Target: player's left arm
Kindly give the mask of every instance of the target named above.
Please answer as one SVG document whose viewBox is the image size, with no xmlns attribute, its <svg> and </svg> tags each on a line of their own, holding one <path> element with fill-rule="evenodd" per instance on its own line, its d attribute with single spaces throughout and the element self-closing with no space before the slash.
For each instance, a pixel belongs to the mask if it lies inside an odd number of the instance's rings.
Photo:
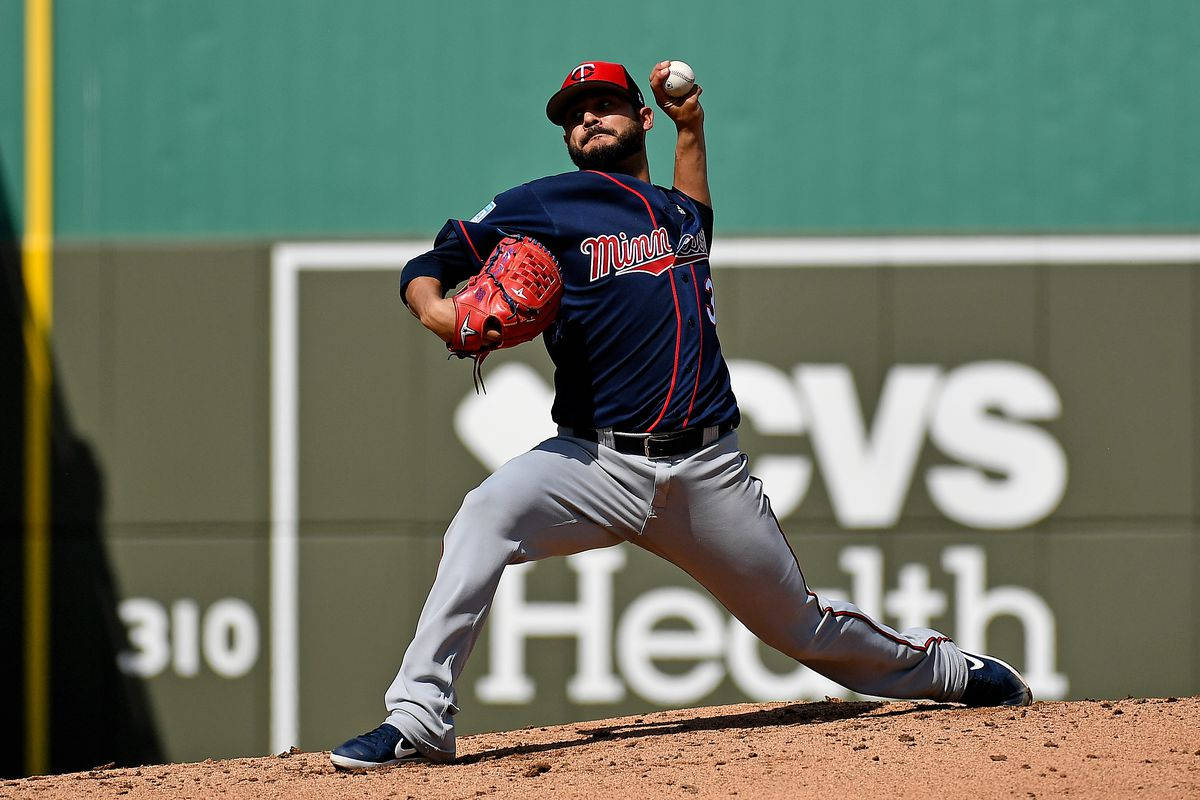
<svg viewBox="0 0 1200 800">
<path fill-rule="evenodd" d="M 702 89 L 697 83 L 688 94 L 674 99 L 665 92 L 664 83 L 669 74 L 670 61 L 662 61 L 655 65 L 650 76 L 650 85 L 657 105 L 675 124 L 677 131 L 674 178 L 674 187 L 699 202 L 711 208 L 712 204 L 708 181 L 706 148 L 704 133 L 704 112 L 699 102 Z"/>
</svg>

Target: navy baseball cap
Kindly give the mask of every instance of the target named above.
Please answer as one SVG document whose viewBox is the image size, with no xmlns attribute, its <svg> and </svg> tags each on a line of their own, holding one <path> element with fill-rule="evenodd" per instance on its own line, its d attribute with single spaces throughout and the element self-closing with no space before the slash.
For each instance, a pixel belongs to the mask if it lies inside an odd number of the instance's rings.
<svg viewBox="0 0 1200 800">
<path fill-rule="evenodd" d="M 597 61 L 588 61 L 579 64 L 568 73 L 560 88 L 548 101 L 546 111 L 548 119 L 556 125 L 563 125 L 566 108 L 580 94 L 601 89 L 612 89 L 628 97 L 636 110 L 641 108 L 645 105 L 642 93 L 624 66 L 616 63 Z"/>
</svg>

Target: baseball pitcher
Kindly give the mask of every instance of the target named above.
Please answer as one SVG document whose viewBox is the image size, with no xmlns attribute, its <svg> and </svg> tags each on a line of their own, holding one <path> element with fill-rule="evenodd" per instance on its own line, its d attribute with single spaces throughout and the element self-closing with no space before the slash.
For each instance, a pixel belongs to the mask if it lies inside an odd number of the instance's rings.
<svg viewBox="0 0 1200 800">
<path fill-rule="evenodd" d="M 680 97 L 669 94 L 670 61 L 658 63 L 648 77 L 654 101 L 677 131 L 672 187 L 652 185 L 644 139 L 658 118 L 622 65 L 589 60 L 572 68 L 545 108 L 578 170 L 535 180 L 499 194 L 470 219 L 450 219 L 438 234 L 432 250 L 406 264 L 400 290 L 411 312 L 455 354 L 481 361 L 490 351 L 541 335 L 555 367 L 553 417 L 559 433 L 503 466 L 467 495 L 445 534 L 443 556 L 410 645 L 385 698 L 387 717 L 379 728 L 343 743 L 330 756 L 338 768 L 370 768 L 410 759 L 451 760 L 455 757 L 456 682 L 481 632 L 505 566 L 630 542 L 685 569 L 763 642 L 858 693 L 906 699 L 922 698 L 980 706 L 1029 704 L 1032 692 L 1015 669 L 995 658 L 964 653 L 947 637 L 930 629 L 892 630 L 848 603 L 818 597 L 807 586 L 799 564 L 738 444 L 739 411 L 717 334 L 719 315 L 708 257 L 715 219 L 708 185 L 701 86 L 688 84 Z M 445 293 L 469 279 L 467 287 L 450 298 Z"/>
</svg>

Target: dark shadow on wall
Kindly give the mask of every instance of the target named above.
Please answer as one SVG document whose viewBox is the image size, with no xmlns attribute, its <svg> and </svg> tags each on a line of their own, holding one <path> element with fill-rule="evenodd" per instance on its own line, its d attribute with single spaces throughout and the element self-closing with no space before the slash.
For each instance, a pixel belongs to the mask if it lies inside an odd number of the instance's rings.
<svg viewBox="0 0 1200 800">
<path fill-rule="evenodd" d="M 117 670 L 116 654 L 126 647 L 126 632 L 116 613 L 117 598 L 102 530 L 104 489 L 102 472 L 88 443 L 75 432 L 66 411 L 63 388 L 55 374 L 52 394 L 51 481 L 51 598 L 50 769 L 54 772 L 77 771 L 112 762 L 122 766 L 162 762 L 162 751 L 143 683 Z M 0 643 L 0 703 L 5 710 L 0 728 L 0 777 L 19 777 L 25 769 L 24 618 L 24 391 L 25 349 L 21 323 L 25 301 L 20 245 L 8 198 L 0 189 L 0 384 Z"/>
<path fill-rule="evenodd" d="M 22 633 L 22 568 L 23 469 L 24 367 L 22 323 L 23 288 L 19 263 L 20 252 L 0 173 L 0 267 L 3 283 L 0 287 L 0 642 L 4 643 L 0 667 L 0 708 L 22 710 L 24 693 Z M 0 777 L 20 774 L 23 768 L 24 740 L 23 714 L 7 713 L 6 724 L 0 726 Z"/>
</svg>

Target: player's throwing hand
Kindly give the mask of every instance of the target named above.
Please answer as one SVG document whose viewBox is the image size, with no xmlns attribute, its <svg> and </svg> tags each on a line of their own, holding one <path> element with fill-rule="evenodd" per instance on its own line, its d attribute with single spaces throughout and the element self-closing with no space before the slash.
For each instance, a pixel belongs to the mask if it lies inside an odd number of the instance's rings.
<svg viewBox="0 0 1200 800">
<path fill-rule="evenodd" d="M 653 68 L 649 77 L 650 86 L 657 105 L 680 128 L 692 127 L 702 125 L 704 118 L 703 108 L 698 101 L 703 88 L 696 83 L 689 92 L 679 97 L 671 97 L 666 91 L 664 85 L 670 73 L 671 60 L 659 61 Z"/>
</svg>

